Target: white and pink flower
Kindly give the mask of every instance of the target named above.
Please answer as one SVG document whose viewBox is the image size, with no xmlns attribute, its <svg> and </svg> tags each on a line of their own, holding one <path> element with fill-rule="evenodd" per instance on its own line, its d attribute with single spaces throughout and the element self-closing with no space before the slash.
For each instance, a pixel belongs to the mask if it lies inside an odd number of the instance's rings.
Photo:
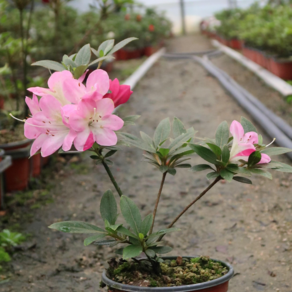
<svg viewBox="0 0 292 292">
<path fill-rule="evenodd" d="M 99 69 L 92 72 L 87 79 L 86 85 L 82 84 L 85 74 L 76 81 L 70 71 L 54 72 L 48 80 L 48 88 L 35 87 L 27 89 L 33 93 L 33 99 L 26 97 L 26 102 L 31 112 L 32 116 L 25 121 L 24 132 L 25 136 L 29 139 L 35 139 L 31 148 L 31 156 L 40 150 L 43 157 L 50 155 L 62 147 L 64 151 L 70 150 L 73 144 L 77 150 L 84 151 L 92 147 L 95 142 L 103 146 L 114 146 L 117 142 L 116 131 L 122 128 L 124 123 L 122 119 L 113 114 L 115 103 L 118 105 L 126 102 L 132 93 L 129 87 L 121 85 L 120 87 L 118 80 L 110 81 L 108 74 L 104 71 Z M 41 96 L 40 102 L 36 95 Z M 108 93 L 111 85 L 112 92 Z"/>
</svg>

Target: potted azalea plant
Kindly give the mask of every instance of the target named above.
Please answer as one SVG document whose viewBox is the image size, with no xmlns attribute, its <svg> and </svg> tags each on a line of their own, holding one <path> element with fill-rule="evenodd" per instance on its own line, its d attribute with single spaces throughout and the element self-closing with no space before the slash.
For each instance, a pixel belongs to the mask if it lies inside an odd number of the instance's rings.
<svg viewBox="0 0 292 292">
<path fill-rule="evenodd" d="M 204 256 L 191 256 L 179 255 L 175 257 L 160 256 L 171 252 L 171 247 L 163 245 L 163 239 L 169 232 L 179 232 L 176 223 L 189 209 L 213 187 L 222 180 L 232 183 L 252 184 L 248 176 L 259 175 L 272 179 L 269 170 L 292 172 L 292 166 L 271 160 L 271 156 L 287 153 L 292 149 L 272 147 L 263 143 L 263 139 L 251 122 L 244 118 L 239 122 L 234 120 L 229 128 L 228 122 L 222 122 L 218 127 L 215 138 L 205 139 L 196 138 L 196 131 L 192 127 L 187 130 L 179 119 L 175 118 L 171 124 L 168 117 L 161 121 L 152 136 L 142 132 L 140 138 L 120 131 L 126 123 L 132 123 L 138 116 L 131 116 L 123 119 L 114 114 L 115 107 L 128 101 L 132 93 L 128 85 L 120 85 L 118 81 L 111 81 L 105 71 L 98 69 L 92 72 L 84 83 L 88 65 L 97 64 L 99 68 L 102 62 L 134 38 L 115 44 L 113 40 L 106 41 L 96 50 L 92 50 L 89 45 L 84 46 L 77 54 L 63 57 L 62 64 L 50 61 L 40 61 L 34 64 L 44 66 L 57 72 L 53 73 L 48 82 L 49 88 L 34 87 L 27 89 L 34 94 L 33 99 L 27 98 L 26 102 L 30 109 L 32 116 L 24 121 L 24 132 L 26 137 L 34 140 L 31 150 L 31 156 L 41 151 L 42 156 L 48 156 L 62 148 L 64 152 L 74 147 L 80 151 L 89 151 L 93 160 L 103 165 L 118 195 L 109 190 L 104 193 L 100 202 L 100 214 L 104 222 L 104 226 L 97 226 L 88 222 L 70 221 L 53 223 L 49 228 L 68 233 L 82 233 L 87 235 L 84 241 L 85 246 L 92 244 L 118 246 L 116 251 L 120 258 L 114 258 L 109 261 L 109 268 L 102 274 L 102 285 L 108 286 L 110 292 L 125 291 L 184 291 L 227 292 L 228 284 L 233 275 L 233 267 L 227 263 Z M 137 147 L 143 151 L 146 161 L 153 165 L 161 175 L 161 182 L 152 213 L 143 218 L 135 202 L 122 192 L 110 169 L 110 161 L 122 145 Z M 174 214 L 172 222 L 162 230 L 155 228 L 155 218 L 159 208 L 159 203 L 166 176 L 173 175 L 182 168 L 190 169 L 195 172 L 208 170 L 207 179 L 211 180 L 209 186 L 178 214 Z M 202 164 L 191 166 L 189 161 L 191 155 L 199 155 L 202 159 Z M 91 52 L 99 57 L 90 63 Z M 125 224 L 120 221 L 118 213 L 124 218 Z"/>
</svg>

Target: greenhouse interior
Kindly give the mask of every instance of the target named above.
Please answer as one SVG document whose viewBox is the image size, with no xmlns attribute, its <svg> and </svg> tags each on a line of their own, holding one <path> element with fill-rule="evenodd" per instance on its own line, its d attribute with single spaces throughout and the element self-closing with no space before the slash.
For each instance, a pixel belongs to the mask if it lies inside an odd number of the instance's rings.
<svg viewBox="0 0 292 292">
<path fill-rule="evenodd" d="M 0 0 L 0 292 L 195 292 L 292 292 L 292 0 Z"/>
</svg>

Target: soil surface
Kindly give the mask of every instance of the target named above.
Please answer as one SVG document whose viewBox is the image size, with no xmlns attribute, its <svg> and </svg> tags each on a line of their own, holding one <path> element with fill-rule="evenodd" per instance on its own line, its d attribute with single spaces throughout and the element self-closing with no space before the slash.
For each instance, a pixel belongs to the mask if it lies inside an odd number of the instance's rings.
<svg viewBox="0 0 292 292">
<path fill-rule="evenodd" d="M 230 262 L 234 267 L 236 275 L 230 282 L 230 292 L 261 291 L 292 292 L 291 274 L 292 270 L 292 198 L 291 193 L 292 175 L 274 172 L 274 182 L 260 177 L 253 179 L 254 185 L 245 185 L 234 182 L 218 184 L 190 210 L 176 225 L 181 231 L 164 236 L 165 243 L 174 248 L 170 255 L 193 256 L 205 255 Z M 23 232 L 31 234 L 32 241 L 37 242 L 31 248 L 15 253 L 11 264 L 10 281 L 1 284 L 0 291 L 7 292 L 88 291 L 92 292 L 103 291 L 99 287 L 100 278 L 107 261 L 115 254 L 111 247 L 83 246 L 84 235 L 75 235 L 52 231 L 46 227 L 59 220 L 75 220 L 86 221 L 102 226 L 102 221 L 98 213 L 100 198 L 105 191 L 113 188 L 101 165 L 94 165 L 86 156 L 83 163 L 74 165 L 82 170 L 78 173 L 61 168 L 51 181 L 54 186 L 49 191 L 54 197 L 54 202 L 31 211 L 30 219 L 18 222 Z M 128 127 L 128 131 L 137 134 L 142 130 L 151 136 L 158 122 L 166 117 L 179 117 L 188 127 L 193 126 L 198 132 L 199 136 L 213 136 L 219 123 L 223 120 L 230 122 L 243 116 L 252 120 L 206 71 L 199 65 L 188 60 L 173 61 L 160 59 L 138 85 L 129 103 L 120 109 L 121 116 L 136 114 L 142 115 L 135 126 Z M 132 198 L 141 208 L 144 217 L 152 211 L 162 175 L 151 166 L 142 162 L 142 152 L 137 149 L 127 148 L 115 154 L 112 170 L 124 193 Z M 175 177 L 167 175 L 156 220 L 156 228 L 165 226 L 209 184 L 204 173 L 195 174 L 188 170 L 182 169 Z M 189 36 L 172 40 L 167 48 L 171 52 L 184 52 L 206 50 L 211 48 L 209 41 L 201 36 Z M 191 164 L 203 163 L 196 155 Z M 264 136 L 264 142 L 270 142 L 270 138 Z M 283 162 L 290 163 L 287 158 L 281 158 Z M 246 88 L 252 92 L 253 88 Z"/>
</svg>

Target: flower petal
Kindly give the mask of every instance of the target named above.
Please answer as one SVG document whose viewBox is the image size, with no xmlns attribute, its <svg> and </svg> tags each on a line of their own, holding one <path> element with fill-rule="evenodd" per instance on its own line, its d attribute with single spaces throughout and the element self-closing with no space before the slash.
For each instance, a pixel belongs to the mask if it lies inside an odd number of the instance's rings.
<svg viewBox="0 0 292 292">
<path fill-rule="evenodd" d="M 77 104 L 79 103 L 86 92 L 85 86 L 82 83 L 75 79 L 70 79 L 72 78 L 64 80 L 63 85 L 63 89 L 64 97 L 69 101 L 75 104 Z"/>
<path fill-rule="evenodd" d="M 116 131 L 121 129 L 123 127 L 124 123 L 124 121 L 119 117 L 115 115 L 111 115 L 103 118 L 100 122 L 103 127 L 112 130 Z"/>
<path fill-rule="evenodd" d="M 78 78 L 78 81 L 82 83 L 84 80 L 89 70 L 87 69 L 83 74 L 82 76 Z"/>
<path fill-rule="evenodd" d="M 100 94 L 104 95 L 108 92 L 110 84 L 110 80 L 107 72 L 103 70 L 99 69 L 93 71 L 88 77 L 86 84 L 87 91 L 91 91 L 90 92 L 97 90 Z"/>
<path fill-rule="evenodd" d="M 85 130 L 77 134 L 76 139 L 75 137 L 74 144 L 75 148 L 79 151 L 84 151 L 85 145 L 86 145 L 88 140 L 91 133 L 90 129 L 88 128 L 85 129 Z"/>
<path fill-rule="evenodd" d="M 233 143 L 239 143 L 244 136 L 244 130 L 242 126 L 238 121 L 234 120 L 231 125 L 230 127 L 230 131 L 233 137 Z"/>
<path fill-rule="evenodd" d="M 243 142 L 255 144 L 258 144 L 258 134 L 255 132 L 249 132 L 245 134 L 243 138 Z"/>
<path fill-rule="evenodd" d="M 77 135 L 77 131 L 76 133 L 75 131 L 71 129 L 67 136 L 66 136 L 64 140 L 62 149 L 65 151 L 69 151 L 71 149 L 73 142 Z"/>
<path fill-rule="evenodd" d="M 44 115 L 48 118 L 52 120 L 55 119 L 60 119 L 61 115 L 61 111 L 62 107 L 61 103 L 57 99 L 52 96 L 48 95 L 44 96 L 40 99 L 40 107 Z"/>
<path fill-rule="evenodd" d="M 93 145 L 95 141 L 94 142 L 94 137 L 92 131 L 88 137 L 87 141 L 86 141 L 84 146 L 83 151 L 85 151 L 91 148 Z"/>
<path fill-rule="evenodd" d="M 54 136 L 50 135 L 47 135 L 47 139 L 45 139 L 41 148 L 41 153 L 43 157 L 49 156 L 50 155 L 57 151 L 62 145 L 65 138 L 68 133 L 68 131 L 59 131 L 54 133 Z"/>
<path fill-rule="evenodd" d="M 257 164 L 264 164 L 272 162 L 271 161 L 271 159 L 267 154 L 261 153 L 261 159 L 259 163 Z"/>
<path fill-rule="evenodd" d="M 104 117 L 112 114 L 114 110 L 114 103 L 111 99 L 105 98 L 107 99 L 103 99 L 96 102 L 96 112 L 102 117 Z"/>
<path fill-rule="evenodd" d="M 93 131 L 94 138 L 97 143 L 102 146 L 111 146 L 116 145 L 117 141 L 117 137 L 114 131 L 111 130 L 107 128 L 102 128 L 104 129 L 99 128 L 98 130 Z"/>
<path fill-rule="evenodd" d="M 25 101 L 30 110 L 31 114 L 33 115 L 38 112 L 40 111 L 39 102 L 37 96 L 34 94 L 32 99 L 31 99 L 28 97 L 25 98 Z"/>
<path fill-rule="evenodd" d="M 36 139 L 42 132 L 41 133 L 40 128 L 34 126 L 34 119 L 32 118 L 30 118 L 26 120 L 24 126 L 24 134 L 27 139 Z"/>
<path fill-rule="evenodd" d="M 47 94 L 52 94 L 52 91 L 50 89 L 39 87 L 30 87 L 32 88 L 28 88 L 27 90 L 38 96 L 49 95 Z"/>
<path fill-rule="evenodd" d="M 33 143 L 31 147 L 30 154 L 30 156 L 33 156 L 42 146 L 44 142 L 47 138 L 48 136 L 45 134 L 41 134 L 40 136 L 36 138 L 36 139 Z"/>
</svg>

